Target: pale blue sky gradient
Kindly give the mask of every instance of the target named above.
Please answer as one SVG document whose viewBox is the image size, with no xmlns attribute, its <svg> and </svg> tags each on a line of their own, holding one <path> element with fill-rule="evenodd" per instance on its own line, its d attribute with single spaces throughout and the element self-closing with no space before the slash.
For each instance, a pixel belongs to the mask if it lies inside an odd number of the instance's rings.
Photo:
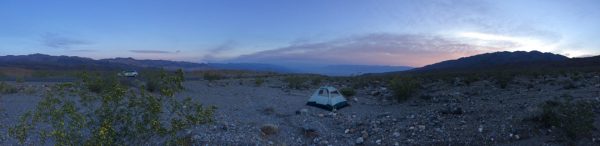
<svg viewBox="0 0 600 146">
<path fill-rule="evenodd" d="M 596 0 L 441 0 L 287 0 L 71 0 L 0 0 L 0 55 L 19 55 L 37 53 L 56 55 L 72 55 L 96 58 L 129 57 L 144 59 L 166 59 L 199 62 L 211 61 L 222 62 L 259 62 L 312 63 L 325 62 L 331 64 L 366 64 L 419 66 L 440 61 L 479 53 L 506 50 L 537 50 L 562 54 L 572 57 L 598 55 L 600 51 L 600 1 Z M 330 52 L 337 56 L 310 57 Z M 281 61 L 291 54 L 295 61 Z M 420 42 L 416 45 L 405 41 Z"/>
</svg>

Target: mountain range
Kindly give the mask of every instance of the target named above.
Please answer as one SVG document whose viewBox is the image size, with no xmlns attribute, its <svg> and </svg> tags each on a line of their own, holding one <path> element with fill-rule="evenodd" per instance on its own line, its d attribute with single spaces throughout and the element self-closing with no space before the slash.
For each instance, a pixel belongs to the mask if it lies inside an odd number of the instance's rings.
<svg viewBox="0 0 600 146">
<path fill-rule="evenodd" d="M 197 63 L 180 61 L 158 60 L 141 60 L 130 58 L 115 58 L 95 60 L 90 58 L 71 56 L 53 56 L 42 54 L 33 54 L 29 55 L 16 55 L 0 56 L 0 67 L 8 67 L 28 69 L 69 70 L 76 70 L 80 69 L 93 70 L 138 70 L 146 68 L 161 68 L 169 70 L 182 69 L 190 71 L 193 70 L 213 70 L 217 69 L 234 70 L 242 70 L 287 73 L 309 73 L 340 76 L 351 75 L 356 75 L 366 73 L 377 73 L 395 71 L 401 71 L 411 69 L 411 67 L 397 66 L 352 65 L 340 65 L 318 66 L 282 66 L 269 64 L 255 63 Z"/>
<path fill-rule="evenodd" d="M 561 55 L 536 51 L 527 52 L 523 51 L 508 52 L 498 52 L 481 54 L 457 59 L 444 61 L 418 68 L 414 68 L 405 66 L 386 66 L 364 65 L 333 65 L 311 66 L 284 66 L 268 64 L 254 63 L 198 63 L 178 61 L 158 60 L 141 60 L 130 58 L 116 58 L 95 60 L 90 58 L 71 56 L 53 56 L 41 54 L 0 56 L 0 67 L 8 67 L 28 69 L 41 69 L 76 70 L 80 69 L 95 70 L 115 70 L 155 68 L 162 68 L 170 70 L 178 69 L 191 70 L 214 70 L 218 69 L 260 71 L 286 73 L 309 73 L 338 76 L 358 75 L 372 73 L 424 72 L 470 71 L 485 71 L 531 69 L 539 70 L 546 69 L 600 69 L 600 56 L 577 58 L 570 58 Z"/>
</svg>

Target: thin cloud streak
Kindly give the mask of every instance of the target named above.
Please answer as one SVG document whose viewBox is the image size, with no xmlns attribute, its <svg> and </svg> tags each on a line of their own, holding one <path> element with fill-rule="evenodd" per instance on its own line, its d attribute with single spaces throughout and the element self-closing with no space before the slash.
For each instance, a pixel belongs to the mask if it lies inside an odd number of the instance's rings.
<svg viewBox="0 0 600 146">
<path fill-rule="evenodd" d="M 452 38 L 436 35 L 402 34 L 395 34 L 381 33 L 355 36 L 328 41 L 316 43 L 293 44 L 289 46 L 271 50 L 263 51 L 241 56 L 230 60 L 234 62 L 257 62 L 268 63 L 291 64 L 355 64 L 378 65 L 384 64 L 391 65 L 407 65 L 416 67 L 422 66 L 440 61 L 487 52 L 504 50 L 504 48 L 489 46 L 483 46 L 470 44 L 459 41 Z"/>
<path fill-rule="evenodd" d="M 158 50 L 128 50 L 133 53 L 148 54 L 166 54 L 177 53 L 181 52 L 179 50 L 175 52 L 166 51 Z"/>
<path fill-rule="evenodd" d="M 91 42 L 79 39 L 71 38 L 54 33 L 45 33 L 40 36 L 42 45 L 50 48 L 61 49 L 70 49 L 75 46 L 91 44 Z"/>
</svg>

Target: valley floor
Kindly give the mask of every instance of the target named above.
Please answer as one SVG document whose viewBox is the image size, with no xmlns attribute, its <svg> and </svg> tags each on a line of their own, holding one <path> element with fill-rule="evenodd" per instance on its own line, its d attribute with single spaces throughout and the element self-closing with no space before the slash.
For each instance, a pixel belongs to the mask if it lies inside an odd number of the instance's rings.
<svg viewBox="0 0 600 146">
<path fill-rule="evenodd" d="M 542 126 L 530 119 L 540 112 L 540 103 L 570 94 L 575 100 L 588 99 L 597 105 L 600 99 L 595 80 L 585 78 L 577 83 L 577 88 L 567 89 L 561 84 L 557 84 L 561 79 L 546 82 L 545 79 L 516 79 L 514 83 L 503 89 L 488 81 L 478 81 L 469 85 L 440 82 L 425 84 L 423 90 L 408 101 L 397 103 L 380 96 L 389 91 L 384 86 L 376 85 L 358 89 L 357 95 L 348 98 L 351 106 L 332 112 L 304 105 L 317 86 L 302 90 L 285 89 L 282 80 L 273 76 L 260 86 L 256 86 L 253 79 L 227 79 L 210 82 L 202 80 L 185 82 L 185 91 L 178 93 L 176 97 L 189 97 L 206 105 L 213 105 L 217 107 L 215 115 L 216 121 L 210 124 L 195 127 L 184 132 L 196 143 L 214 144 L 305 145 L 353 145 L 357 144 L 374 145 L 529 145 L 561 145 L 565 144 L 592 145 L 600 144 L 600 132 L 594 128 L 591 136 L 572 141 L 565 139 L 557 128 Z M 8 127 L 16 123 L 19 115 L 34 108 L 52 82 L 34 82 L 18 83 L 10 82 L 16 86 L 28 89 L 17 93 L 0 95 L 0 141 L 6 145 L 15 144 L 15 140 L 9 137 L 7 133 Z M 262 134 L 260 128 L 266 125 L 275 125 L 278 130 L 275 134 L 267 135 Z M 595 106 L 595 127 L 600 127 L 598 106 Z M 346 86 L 342 83 L 334 83 L 334 86 Z"/>
</svg>

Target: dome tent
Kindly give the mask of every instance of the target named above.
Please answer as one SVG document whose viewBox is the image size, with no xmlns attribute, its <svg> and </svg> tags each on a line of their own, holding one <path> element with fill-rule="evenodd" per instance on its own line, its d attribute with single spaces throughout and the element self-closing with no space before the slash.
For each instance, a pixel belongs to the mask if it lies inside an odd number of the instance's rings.
<svg viewBox="0 0 600 146">
<path fill-rule="evenodd" d="M 307 105 L 313 106 L 321 108 L 328 110 L 336 110 L 344 107 L 348 105 L 347 101 L 344 96 L 340 94 L 340 93 L 336 88 L 329 86 L 324 86 L 322 87 L 321 87 L 316 91 L 314 93 L 309 99 L 307 103 Z"/>
</svg>

